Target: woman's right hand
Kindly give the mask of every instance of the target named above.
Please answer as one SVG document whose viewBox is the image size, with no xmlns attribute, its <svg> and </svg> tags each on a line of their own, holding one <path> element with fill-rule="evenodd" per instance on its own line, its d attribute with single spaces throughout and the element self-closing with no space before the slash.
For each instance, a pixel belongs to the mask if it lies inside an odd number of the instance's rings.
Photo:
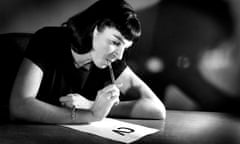
<svg viewBox="0 0 240 144">
<path fill-rule="evenodd" d="M 93 104 L 91 109 L 95 118 L 98 118 L 96 119 L 100 120 L 106 117 L 109 113 L 111 109 L 114 104 L 119 103 L 120 90 L 119 89 L 116 84 L 112 84 L 107 86 L 101 90 L 98 91 L 95 101 Z"/>
</svg>

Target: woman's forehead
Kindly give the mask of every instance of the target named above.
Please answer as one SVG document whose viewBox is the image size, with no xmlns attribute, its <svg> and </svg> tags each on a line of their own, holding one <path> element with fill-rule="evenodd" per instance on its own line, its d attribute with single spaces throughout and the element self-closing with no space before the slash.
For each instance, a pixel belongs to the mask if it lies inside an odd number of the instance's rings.
<svg viewBox="0 0 240 144">
<path fill-rule="evenodd" d="M 124 44 L 127 46 L 125 47 L 130 47 L 132 45 L 133 41 L 129 40 L 126 39 L 120 32 L 120 31 L 113 27 L 105 27 L 103 31 L 103 33 L 107 36 L 112 37 L 118 40 Z"/>
</svg>

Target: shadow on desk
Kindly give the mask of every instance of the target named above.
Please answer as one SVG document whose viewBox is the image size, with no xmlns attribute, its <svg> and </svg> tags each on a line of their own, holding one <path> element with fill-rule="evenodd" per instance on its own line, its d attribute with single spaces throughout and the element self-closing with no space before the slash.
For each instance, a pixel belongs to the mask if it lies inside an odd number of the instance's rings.
<svg viewBox="0 0 240 144">
<path fill-rule="evenodd" d="M 148 127 L 159 129 L 160 131 L 156 133 L 146 136 L 139 140 L 133 143 L 136 144 L 181 144 L 240 144 L 240 119 L 237 117 L 231 116 L 227 114 L 214 112 L 185 111 L 178 111 L 168 110 L 166 120 L 152 120 L 130 119 L 117 119 L 119 120 L 131 123 L 142 125 Z M 78 131 L 68 128 L 57 125 L 36 124 L 32 123 L 7 123 L 0 125 L 0 143 L 3 144 L 48 144 L 93 144 L 116 144 L 121 143 L 111 140 L 107 139 L 94 135 Z"/>
</svg>

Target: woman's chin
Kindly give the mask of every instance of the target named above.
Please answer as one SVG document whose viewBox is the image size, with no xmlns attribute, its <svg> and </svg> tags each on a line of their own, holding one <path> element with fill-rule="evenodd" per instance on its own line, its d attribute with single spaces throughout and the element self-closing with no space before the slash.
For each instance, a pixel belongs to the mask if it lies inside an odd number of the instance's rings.
<svg viewBox="0 0 240 144">
<path fill-rule="evenodd" d="M 95 62 L 96 67 L 101 68 L 99 69 L 103 69 L 107 67 L 109 65 L 106 63 L 96 64 Z"/>
</svg>

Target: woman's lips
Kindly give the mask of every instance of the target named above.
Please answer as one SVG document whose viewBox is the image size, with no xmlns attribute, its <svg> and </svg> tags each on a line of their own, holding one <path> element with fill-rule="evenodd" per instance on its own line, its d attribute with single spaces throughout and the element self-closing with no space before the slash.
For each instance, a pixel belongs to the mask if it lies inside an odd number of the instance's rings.
<svg viewBox="0 0 240 144">
<path fill-rule="evenodd" d="M 113 62 L 117 59 L 117 54 L 115 53 L 113 53 L 109 55 L 106 59 L 107 61 L 112 63 Z"/>
</svg>

